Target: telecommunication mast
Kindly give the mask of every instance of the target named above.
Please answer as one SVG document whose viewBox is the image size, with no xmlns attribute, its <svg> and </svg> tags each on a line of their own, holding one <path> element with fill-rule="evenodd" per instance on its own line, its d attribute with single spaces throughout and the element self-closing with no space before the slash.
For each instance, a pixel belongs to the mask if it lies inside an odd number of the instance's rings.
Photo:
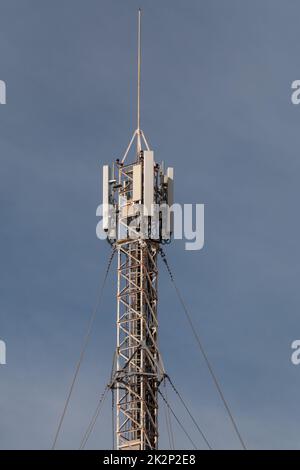
<svg viewBox="0 0 300 470">
<path fill-rule="evenodd" d="M 154 153 L 150 148 L 140 124 L 141 68 L 141 9 L 138 13 L 138 69 L 137 92 L 137 126 L 123 158 L 117 159 L 111 166 L 103 165 L 103 227 L 107 234 L 107 238 L 117 251 L 118 256 L 117 279 L 117 344 L 111 386 L 116 392 L 115 419 L 116 446 L 118 450 L 147 450 L 156 449 L 158 445 L 158 389 L 164 377 L 164 370 L 158 346 L 158 264 L 157 259 L 161 244 L 169 242 L 171 238 L 173 221 L 169 209 L 173 203 L 173 168 L 164 169 L 164 165 L 155 162 Z M 128 161 L 130 153 L 134 154 L 132 162 Z"/>
</svg>

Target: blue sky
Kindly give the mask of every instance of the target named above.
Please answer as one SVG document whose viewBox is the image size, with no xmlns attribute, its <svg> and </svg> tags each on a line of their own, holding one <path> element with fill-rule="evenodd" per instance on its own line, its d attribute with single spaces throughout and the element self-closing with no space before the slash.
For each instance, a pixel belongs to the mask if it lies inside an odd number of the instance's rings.
<svg viewBox="0 0 300 470">
<path fill-rule="evenodd" d="M 122 155 L 135 127 L 136 88 L 136 15 L 139 5 L 143 10 L 142 127 L 157 158 L 175 167 L 177 203 L 205 203 L 205 248 L 199 252 L 185 251 L 183 242 L 174 242 L 167 250 L 168 258 L 249 449 L 300 448 L 298 433 L 300 369 L 292 365 L 290 343 L 300 337 L 299 310 L 300 253 L 298 248 L 300 231 L 298 211 L 300 166 L 299 147 L 300 107 L 291 105 L 291 82 L 300 78 L 299 37 L 300 2 L 277 0 L 188 0 L 141 1 L 101 0 L 0 0 L 0 79 L 7 83 L 7 105 L 0 107 L 0 245 L 1 259 L 0 338 L 7 343 L 7 365 L 0 368 L 0 449 L 43 449 L 50 448 L 86 327 L 109 254 L 109 245 L 96 239 L 96 207 L 101 201 L 101 166 Z M 166 368 L 206 432 L 214 448 L 238 448 L 238 444 L 187 325 L 163 266 L 160 270 L 160 343 Z M 115 342 L 116 278 L 112 269 L 104 300 L 59 442 L 59 448 L 77 448 L 109 374 Z M 89 442 L 90 449 L 111 447 L 111 421 L 109 400 Z M 171 401 L 201 449 L 203 445 L 173 396 Z M 177 448 L 188 448 L 190 444 L 174 424 Z M 168 446 L 162 415 L 161 420 L 161 447 Z"/>
</svg>

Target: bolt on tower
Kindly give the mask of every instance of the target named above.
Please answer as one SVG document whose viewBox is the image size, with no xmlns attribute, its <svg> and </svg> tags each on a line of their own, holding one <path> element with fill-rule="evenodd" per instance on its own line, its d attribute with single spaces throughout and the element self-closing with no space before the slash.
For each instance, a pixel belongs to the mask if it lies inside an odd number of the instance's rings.
<svg viewBox="0 0 300 470">
<path fill-rule="evenodd" d="M 156 449 L 158 445 L 158 389 L 164 377 L 164 370 L 158 347 L 158 317 L 157 313 L 158 299 L 158 266 L 157 261 L 160 244 L 170 242 L 172 231 L 172 215 L 169 210 L 173 203 L 173 168 L 164 169 L 164 165 L 155 163 L 154 156 L 140 127 L 141 35 L 141 10 L 138 15 L 138 65 L 137 126 L 123 158 L 115 161 L 112 166 L 103 165 L 103 227 L 110 243 L 114 245 L 118 252 L 117 285 L 117 343 L 111 387 L 116 391 L 116 444 L 118 450 L 147 450 Z M 133 148 L 133 161 L 127 161 Z"/>
</svg>

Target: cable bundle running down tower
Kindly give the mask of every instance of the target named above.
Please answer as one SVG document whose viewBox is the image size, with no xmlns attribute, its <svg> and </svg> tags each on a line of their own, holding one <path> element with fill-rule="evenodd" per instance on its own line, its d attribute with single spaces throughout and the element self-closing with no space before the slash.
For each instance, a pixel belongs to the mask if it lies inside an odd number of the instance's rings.
<svg viewBox="0 0 300 470">
<path fill-rule="evenodd" d="M 108 241 L 116 247 L 118 254 L 117 323 L 117 342 L 115 366 L 110 386 L 116 393 L 116 432 L 117 450 L 147 450 L 156 449 L 158 445 L 158 390 L 165 374 L 159 351 L 157 339 L 158 331 L 157 305 L 158 301 L 157 289 L 158 273 L 157 259 L 161 244 L 170 241 L 172 230 L 172 221 L 169 209 L 173 203 L 173 168 L 168 168 L 165 174 L 163 164 L 157 165 L 154 160 L 154 153 L 150 149 L 144 134 L 140 127 L 141 35 L 141 10 L 138 14 L 138 62 L 137 127 L 122 160 L 117 159 L 111 167 L 106 164 L 103 168 L 103 227 L 107 234 Z M 125 161 L 132 147 L 136 141 L 135 161 L 129 163 Z"/>
</svg>

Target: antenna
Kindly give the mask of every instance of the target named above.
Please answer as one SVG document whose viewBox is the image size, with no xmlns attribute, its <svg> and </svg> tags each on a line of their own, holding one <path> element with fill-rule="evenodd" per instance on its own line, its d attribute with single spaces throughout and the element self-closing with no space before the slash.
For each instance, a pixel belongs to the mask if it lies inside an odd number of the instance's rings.
<svg viewBox="0 0 300 470">
<path fill-rule="evenodd" d="M 141 15 L 142 11 L 140 7 L 138 10 L 138 20 L 137 55 L 137 127 L 134 132 L 130 142 L 121 161 L 123 165 L 129 152 L 136 138 L 137 161 L 139 161 L 140 152 L 142 151 L 142 142 L 143 142 L 147 150 L 150 150 L 149 146 L 143 131 L 140 124 L 140 118 L 141 112 L 140 114 L 141 91 Z"/>
<path fill-rule="evenodd" d="M 112 168 L 105 164 L 103 168 L 103 228 L 107 233 L 108 241 L 116 248 L 118 255 L 117 284 L 117 343 L 114 367 L 110 387 L 116 393 L 115 412 L 116 446 L 118 450 L 149 450 L 158 448 L 158 410 L 159 402 L 158 389 L 165 375 L 157 338 L 158 328 L 157 308 L 158 304 L 158 255 L 161 245 L 171 241 L 173 219 L 169 215 L 170 211 L 166 212 L 154 210 L 154 207 L 172 206 L 173 188 L 173 172 L 170 167 L 166 173 L 161 165 L 155 163 L 154 152 L 150 149 L 140 124 L 141 56 L 141 8 L 138 13 L 137 86 L 137 127 L 130 141 L 122 160 L 117 159 Z M 136 138 L 137 160 L 124 163 Z"/>
<path fill-rule="evenodd" d="M 141 141 L 140 137 L 141 133 L 140 124 L 140 105 L 141 83 L 141 10 L 139 7 L 138 14 L 138 51 L 137 63 L 138 67 L 137 86 L 137 152 L 139 153 L 141 150 Z"/>
</svg>

